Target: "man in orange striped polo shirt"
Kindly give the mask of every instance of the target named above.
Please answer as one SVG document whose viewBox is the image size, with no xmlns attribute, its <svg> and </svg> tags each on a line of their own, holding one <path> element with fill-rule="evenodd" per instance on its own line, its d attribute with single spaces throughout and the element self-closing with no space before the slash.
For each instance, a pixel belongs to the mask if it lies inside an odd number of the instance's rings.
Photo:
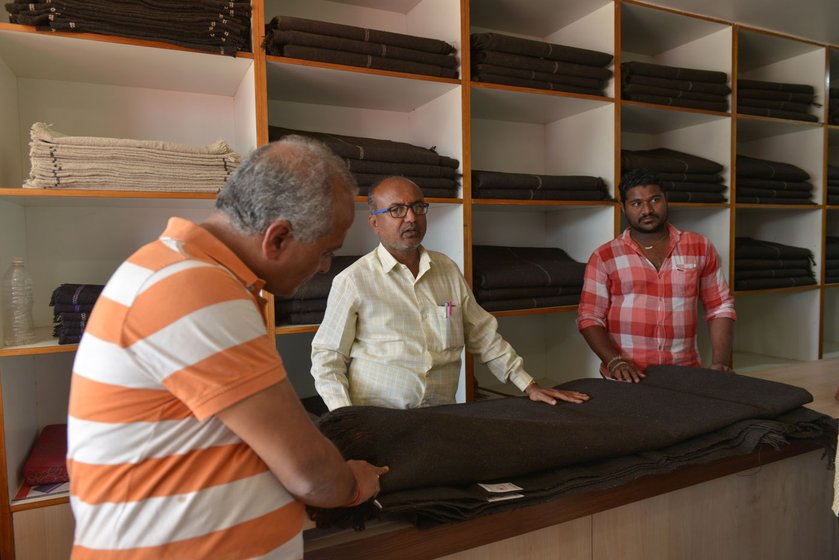
<svg viewBox="0 0 839 560">
<path fill-rule="evenodd" d="M 341 246 L 354 214 L 355 183 L 340 160 L 321 144 L 295 136 L 256 149 L 235 171 L 216 201 L 216 210 L 201 226 L 175 217 L 158 240 L 140 249 L 118 268 L 106 286 L 92 314 L 74 364 L 68 423 L 71 503 L 76 520 L 73 559 L 229 558 L 302 559 L 303 504 L 329 508 L 361 503 L 378 493 L 378 478 L 388 470 L 362 461 L 345 461 L 338 450 L 317 431 L 295 395 L 266 324 L 261 289 L 280 295 L 290 294 L 315 272 L 328 270 L 332 253 Z"/>
</svg>

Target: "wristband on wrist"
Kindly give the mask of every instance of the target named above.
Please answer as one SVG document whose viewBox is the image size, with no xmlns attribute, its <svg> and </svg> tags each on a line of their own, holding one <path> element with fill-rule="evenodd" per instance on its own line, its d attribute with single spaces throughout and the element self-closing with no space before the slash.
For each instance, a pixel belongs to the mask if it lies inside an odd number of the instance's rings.
<svg viewBox="0 0 839 560">
<path fill-rule="evenodd" d="M 614 369 L 620 365 L 628 363 L 618 354 L 610 360 L 606 365 L 606 369 L 611 373 L 615 370 Z"/>
</svg>

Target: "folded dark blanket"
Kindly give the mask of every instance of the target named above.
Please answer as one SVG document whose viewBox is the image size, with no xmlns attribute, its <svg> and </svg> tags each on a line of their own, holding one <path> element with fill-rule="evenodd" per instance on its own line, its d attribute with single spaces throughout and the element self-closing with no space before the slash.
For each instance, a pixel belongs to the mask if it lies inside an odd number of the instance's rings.
<svg viewBox="0 0 839 560">
<path fill-rule="evenodd" d="M 713 83 L 726 84 L 728 80 L 728 75 L 724 72 L 703 70 L 633 61 L 621 63 L 621 67 L 622 75 L 640 75 L 670 79 Z"/>
<path fill-rule="evenodd" d="M 284 314 L 286 313 L 276 315 L 276 323 L 281 326 L 284 325 L 303 325 L 318 324 L 323 321 L 324 311 L 315 311 L 311 312 L 292 313 Z"/>
<path fill-rule="evenodd" d="M 780 258 L 776 259 L 766 258 L 751 258 L 741 255 L 738 251 L 735 261 L 735 266 L 737 271 L 758 270 L 800 269 L 808 269 L 811 265 L 811 261 L 807 258 Z"/>
<path fill-rule="evenodd" d="M 333 36 L 291 30 L 287 31 L 273 30 L 266 35 L 265 46 L 268 54 L 283 55 L 283 45 L 289 44 L 321 48 L 340 51 L 344 51 L 433 65 L 449 68 L 454 68 L 459 64 L 456 56 L 440 54 L 388 45 L 382 43 L 368 42 Z"/>
<path fill-rule="evenodd" d="M 387 175 L 396 175 L 430 177 L 440 177 L 452 179 L 456 179 L 458 176 L 457 170 L 451 167 L 438 165 L 419 164 L 388 162 L 381 162 L 372 160 L 344 158 L 348 169 L 353 173 Z"/>
<path fill-rule="evenodd" d="M 723 171 L 723 166 L 716 162 L 697 156 L 665 148 L 646 150 L 621 150 L 621 157 L 622 173 L 631 169 L 646 168 L 659 172 L 676 173 L 690 173 L 717 174 Z"/>
<path fill-rule="evenodd" d="M 770 117 L 783 119 L 804 121 L 811 122 L 818 122 L 818 117 L 814 115 L 789 111 L 752 107 L 744 105 L 738 105 L 737 112 L 743 114 Z"/>
<path fill-rule="evenodd" d="M 839 237 L 835 236 L 826 236 L 825 241 L 825 252 L 826 258 L 839 258 Z"/>
<path fill-rule="evenodd" d="M 528 190 L 516 188 L 514 189 L 487 189 L 473 190 L 473 198 L 488 199 L 529 200 L 558 200 L 581 201 L 597 201 L 609 199 L 608 191 L 549 189 L 541 190 Z"/>
<path fill-rule="evenodd" d="M 284 45 L 282 51 L 283 56 L 307 60 L 383 70 L 448 78 L 455 78 L 459 75 L 457 69 L 403 60 L 321 48 L 297 45 Z"/>
<path fill-rule="evenodd" d="M 78 344 L 80 342 L 82 335 L 80 334 L 70 334 L 60 333 L 56 335 L 58 338 L 58 345 L 74 344 Z"/>
<path fill-rule="evenodd" d="M 810 249 L 786 245 L 780 243 L 756 239 L 744 236 L 739 236 L 735 238 L 735 267 L 737 261 L 741 259 L 806 259 L 811 260 L 813 255 Z"/>
<path fill-rule="evenodd" d="M 588 95 L 603 96 L 603 91 L 598 88 L 589 88 L 572 85 L 566 83 L 548 82 L 532 80 L 483 72 L 472 75 L 472 81 L 479 82 L 493 83 L 521 87 L 582 94 Z"/>
<path fill-rule="evenodd" d="M 828 195 L 827 198 L 827 204 L 830 205 L 839 205 L 839 195 Z"/>
<path fill-rule="evenodd" d="M 726 112 L 728 109 L 728 101 L 723 101 L 715 102 L 684 98 L 674 97 L 667 97 L 655 95 L 636 93 L 624 93 L 624 99 L 640 102 L 662 105 L 683 107 L 720 112 Z"/>
<path fill-rule="evenodd" d="M 530 70 L 545 73 L 571 75 L 603 80 L 609 80 L 613 75 L 610 69 L 598 67 L 559 61 L 548 60 L 503 52 L 486 50 L 476 51 L 472 50 L 472 63 L 477 66 L 482 64 Z"/>
<path fill-rule="evenodd" d="M 657 172 L 659 179 L 663 181 L 683 182 L 694 183 L 722 183 L 724 179 L 722 175 L 713 173 L 675 173 Z"/>
<path fill-rule="evenodd" d="M 725 83 L 713 83 L 700 81 L 680 80 L 641 75 L 633 74 L 622 74 L 622 83 L 627 84 L 639 84 L 683 91 L 707 93 L 726 96 L 731 93 L 731 88 Z"/>
<path fill-rule="evenodd" d="M 430 192 L 442 193 L 443 192 L 450 193 L 450 196 L 454 196 L 457 192 L 459 184 L 455 179 L 442 178 L 422 177 L 406 175 L 400 175 L 412 181 L 420 187 L 428 196 L 432 196 Z M 366 196 L 366 188 L 381 180 L 391 176 L 386 174 L 372 174 L 352 173 Z"/>
<path fill-rule="evenodd" d="M 473 75 L 495 75 L 506 76 L 534 81 L 551 82 L 570 85 L 593 90 L 602 91 L 606 86 L 609 80 L 598 78 L 587 77 L 583 75 L 576 75 L 569 72 L 562 72 L 554 74 L 532 70 L 513 68 L 488 64 L 475 64 L 472 70 Z"/>
<path fill-rule="evenodd" d="M 488 399 L 464 404 L 406 410 L 385 409 L 376 407 L 345 407 L 326 414 L 319 421 L 320 430 L 333 441 L 346 457 L 389 465 L 392 471 L 381 480 L 382 491 L 377 499 L 384 512 L 389 512 L 390 497 L 411 490 L 427 494 L 427 505 L 444 504 L 453 496 L 438 493 L 445 488 L 469 486 L 479 482 L 521 481 L 530 475 L 548 476 L 560 469 L 578 467 L 575 478 L 598 469 L 597 462 L 675 447 L 749 419 L 768 423 L 792 410 L 814 425 L 810 437 L 824 436 L 825 444 L 835 437 L 835 422 L 825 421 L 824 430 L 818 429 L 820 414 L 798 409 L 813 398 L 804 389 L 758 379 L 695 368 L 652 366 L 647 371 L 647 377 L 641 384 L 622 384 L 600 379 L 581 379 L 559 386 L 588 393 L 593 398 L 582 406 L 562 403 L 555 407 L 541 407 L 525 398 Z M 314 512 L 319 525 L 354 513 L 345 511 L 320 512 Z M 658 454 L 654 459 L 679 463 L 692 453 Z M 798 429 L 772 429 L 776 445 Z M 554 485 L 543 478 L 541 488 Z M 433 468 L 429 468 L 428 457 L 435 457 Z M 566 478 L 552 479 L 561 487 Z M 599 474 L 608 478 L 609 470 Z M 355 512 L 364 515 L 363 507 Z"/>
<path fill-rule="evenodd" d="M 727 103 L 727 95 L 707 93 L 676 89 L 672 88 L 665 88 L 641 84 L 627 83 L 622 86 L 622 94 L 630 96 L 642 94 L 653 95 L 664 97 L 681 98 L 720 103 Z"/>
<path fill-rule="evenodd" d="M 810 182 L 804 181 L 788 181 L 768 179 L 763 179 L 745 176 L 738 174 L 737 179 L 738 190 L 742 187 L 787 191 L 812 192 L 813 186 Z"/>
<path fill-rule="evenodd" d="M 407 143 L 383 139 L 368 138 L 319 132 L 292 129 L 275 126 L 269 126 L 269 140 L 274 141 L 288 135 L 294 134 L 311 137 L 324 143 L 334 152 L 341 157 L 362 160 L 368 160 L 388 162 L 411 163 L 446 166 L 456 169 L 460 166 L 458 160 L 437 154 L 434 148 L 425 148 Z"/>
<path fill-rule="evenodd" d="M 839 195 L 839 185 L 835 186 L 830 184 L 828 184 L 827 190 L 827 194 L 830 195 Z"/>
<path fill-rule="evenodd" d="M 555 296 L 546 296 L 527 298 L 520 298 L 504 300 L 492 300 L 479 302 L 484 309 L 489 312 L 516 310 L 519 309 L 535 309 L 551 307 L 573 306 L 579 304 L 580 294 L 573 295 Z"/>
<path fill-rule="evenodd" d="M 611 63 L 613 55 L 602 52 L 563 45 L 527 39 L 496 33 L 471 33 L 470 41 L 472 49 L 483 51 L 496 51 L 556 61 L 562 61 L 597 67 L 604 67 Z"/>
<path fill-rule="evenodd" d="M 839 271 L 839 258 L 826 258 L 825 263 L 825 270 L 829 272 L 832 271 Z"/>
<path fill-rule="evenodd" d="M 706 203 L 719 203 L 726 202 L 726 198 L 722 193 L 704 192 L 691 192 L 667 191 L 667 198 L 669 202 L 683 202 Z"/>
<path fill-rule="evenodd" d="M 825 284 L 839 284 L 839 274 L 835 275 L 826 275 L 825 280 Z"/>
<path fill-rule="evenodd" d="M 57 315 L 63 313 L 79 313 L 88 314 L 93 311 L 94 304 L 80 304 L 76 305 L 72 304 L 57 304 L 53 305 L 53 313 Z"/>
<path fill-rule="evenodd" d="M 744 195 L 737 195 L 736 200 L 738 203 L 749 204 L 817 204 L 808 200 L 804 200 L 796 198 L 768 197 L 763 197 Z"/>
<path fill-rule="evenodd" d="M 809 106 L 814 102 L 814 95 L 811 93 L 802 93 L 778 91 L 738 89 L 738 105 L 741 100 L 769 100 L 802 104 Z"/>
<path fill-rule="evenodd" d="M 295 17 L 285 16 L 276 16 L 267 24 L 267 29 L 288 31 L 293 30 L 375 43 L 380 43 L 397 47 L 447 55 L 455 51 L 454 47 L 448 43 L 440 40 L 378 30 Z"/>
<path fill-rule="evenodd" d="M 753 279 L 790 278 L 795 278 L 812 277 L 813 273 L 809 268 L 795 269 L 760 270 L 742 270 L 735 265 L 735 276 L 738 281 Z"/>
<path fill-rule="evenodd" d="M 786 92 L 806 93 L 813 94 L 815 90 L 813 86 L 805 84 L 789 83 L 785 83 L 739 78 L 737 82 L 738 87 L 738 91 L 745 90 L 762 90 Z"/>
<path fill-rule="evenodd" d="M 473 279 L 475 287 L 485 289 L 519 287 L 582 285 L 586 264 L 575 261 L 562 249 L 550 247 L 510 247 L 473 245 Z"/>
<path fill-rule="evenodd" d="M 510 288 L 486 289 L 477 288 L 474 292 L 476 299 L 481 302 L 492 301 L 511 300 L 527 298 L 542 297 L 577 295 L 581 293 L 583 284 L 570 286 L 538 287 Z"/>
<path fill-rule="evenodd" d="M 810 113 L 811 104 L 799 103 L 785 101 L 765 99 L 759 99 L 739 96 L 737 102 L 738 106 L 747 106 L 763 108 L 776 109 L 784 110 L 803 113 Z"/>
<path fill-rule="evenodd" d="M 738 184 L 737 191 L 738 200 L 741 196 L 746 197 L 775 198 L 798 199 L 802 201 L 811 201 L 812 193 L 808 191 L 780 190 L 762 188 L 744 187 Z"/>
<path fill-rule="evenodd" d="M 316 274 L 310 279 L 302 284 L 291 298 L 278 297 L 276 301 L 279 304 L 294 300 L 325 300 L 328 296 L 331 288 L 332 282 L 337 275 L 361 257 L 341 255 L 332 257 L 330 269 L 324 273 Z"/>
<path fill-rule="evenodd" d="M 323 312 L 327 309 L 327 297 L 320 299 L 296 299 L 277 301 L 276 306 L 276 312 L 277 316 L 282 317 L 304 313 Z"/>
<path fill-rule="evenodd" d="M 735 272 L 735 290 L 749 290 L 770 289 L 813 285 L 818 284 L 814 277 L 809 276 L 786 278 L 762 279 L 756 279 L 738 280 Z"/>
<path fill-rule="evenodd" d="M 760 159 L 738 154 L 736 157 L 736 167 L 738 180 L 742 177 L 746 177 L 784 181 L 796 182 L 807 181 L 809 178 L 809 174 L 799 167 L 789 163 Z"/>
<path fill-rule="evenodd" d="M 827 175 L 828 181 L 833 180 L 839 180 L 839 166 L 828 164 L 827 167 Z"/>
<path fill-rule="evenodd" d="M 663 190 L 671 192 L 686 192 L 699 193 L 703 192 L 710 193 L 721 193 L 728 189 L 726 185 L 719 183 L 709 183 L 681 181 L 666 181 L 662 180 L 660 185 Z"/>
<path fill-rule="evenodd" d="M 104 285 L 84 284 L 78 284 L 69 283 L 61 285 L 53 291 L 50 301 L 50 306 L 61 304 L 77 305 L 82 304 L 94 304 L 104 288 Z"/>
<path fill-rule="evenodd" d="M 605 190 L 605 184 L 600 177 L 573 175 L 553 175 L 514 173 L 478 170 L 472 170 L 472 189 L 514 189 L 537 190 L 587 190 L 598 191 Z"/>
</svg>

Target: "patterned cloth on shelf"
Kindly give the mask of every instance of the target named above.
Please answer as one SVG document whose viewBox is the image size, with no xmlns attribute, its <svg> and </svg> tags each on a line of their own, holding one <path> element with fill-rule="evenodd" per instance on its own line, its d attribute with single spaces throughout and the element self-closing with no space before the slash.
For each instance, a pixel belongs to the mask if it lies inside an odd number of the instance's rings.
<svg viewBox="0 0 839 560">
<path fill-rule="evenodd" d="M 58 337 L 58 344 L 72 344 L 79 343 L 87 323 L 89 315 L 92 311 L 96 302 L 104 287 L 103 285 L 81 284 L 62 284 L 52 292 L 49 305 L 53 307 L 54 321 L 53 336 Z"/>
<path fill-rule="evenodd" d="M 23 475 L 25 483 L 31 486 L 60 483 L 69 481 L 66 461 L 67 451 L 67 424 L 53 424 L 44 427 L 36 441 L 23 467 Z"/>
</svg>

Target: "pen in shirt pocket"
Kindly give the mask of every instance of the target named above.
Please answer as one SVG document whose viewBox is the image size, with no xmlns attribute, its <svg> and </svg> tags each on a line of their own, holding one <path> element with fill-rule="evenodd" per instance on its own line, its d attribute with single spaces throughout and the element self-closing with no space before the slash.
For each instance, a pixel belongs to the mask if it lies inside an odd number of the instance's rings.
<svg viewBox="0 0 839 560">
<path fill-rule="evenodd" d="M 443 303 L 440 304 L 440 307 L 444 307 L 445 309 L 445 314 L 446 318 L 450 318 L 451 317 L 453 312 L 453 308 L 457 305 L 450 300 L 448 300 Z"/>
</svg>

